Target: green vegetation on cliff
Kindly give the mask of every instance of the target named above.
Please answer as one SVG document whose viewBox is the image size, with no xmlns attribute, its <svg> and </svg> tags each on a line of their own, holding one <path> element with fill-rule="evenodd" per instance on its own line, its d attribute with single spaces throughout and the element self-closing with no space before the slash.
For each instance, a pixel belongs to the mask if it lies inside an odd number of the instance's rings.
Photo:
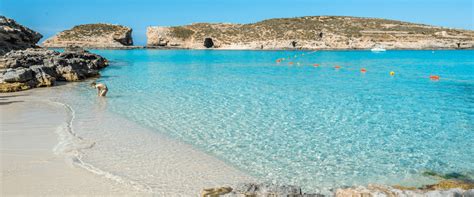
<svg viewBox="0 0 474 197">
<path fill-rule="evenodd" d="M 188 39 L 190 37 L 194 34 L 194 31 L 187 28 L 181 27 L 172 27 L 171 30 L 172 35 L 175 37 L 183 39 Z"/>
<path fill-rule="evenodd" d="M 71 40 L 79 39 L 87 37 L 100 36 L 111 34 L 119 34 L 125 32 L 130 31 L 130 29 L 124 26 L 107 24 L 103 24 L 99 23 L 100 24 L 90 24 L 78 25 L 69 30 L 66 30 L 62 32 L 62 33 L 58 35 L 58 39 Z"/>
<path fill-rule="evenodd" d="M 412 23 L 391 20 L 372 18 L 347 17 L 343 16 L 307 16 L 309 17 L 287 18 L 283 18 L 271 19 L 249 24 L 229 24 L 221 23 L 217 24 L 207 23 L 199 23 L 183 26 L 173 27 L 173 31 L 177 38 L 188 38 L 191 36 L 198 40 L 208 37 L 212 37 L 225 43 L 238 41 L 243 42 L 247 42 L 263 40 L 289 40 L 293 39 L 304 40 L 320 40 L 328 34 L 352 38 L 370 37 L 374 41 L 396 41 L 400 38 L 409 37 L 413 38 L 418 37 L 429 37 L 436 38 L 450 36 L 455 36 L 459 40 L 474 40 L 474 31 L 452 29 Z"/>
</svg>

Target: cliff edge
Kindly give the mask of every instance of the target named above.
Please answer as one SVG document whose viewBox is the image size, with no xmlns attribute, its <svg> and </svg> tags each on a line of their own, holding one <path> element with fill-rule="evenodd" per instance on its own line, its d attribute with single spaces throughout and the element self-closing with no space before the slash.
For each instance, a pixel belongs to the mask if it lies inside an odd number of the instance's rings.
<svg viewBox="0 0 474 197">
<path fill-rule="evenodd" d="M 384 19 L 338 16 L 310 16 L 306 17 L 271 19 L 249 24 L 203 23 L 197 23 L 183 26 L 165 27 L 152 26 L 147 28 L 147 47 L 154 47 L 204 49 L 208 48 L 223 49 L 369 49 L 377 45 L 381 45 L 388 49 L 433 49 L 440 48 L 453 49 L 474 48 L 474 31 L 446 28 Z"/>
<path fill-rule="evenodd" d="M 33 47 L 36 47 L 36 43 L 42 38 L 42 35 L 32 30 L 17 23 L 12 19 L 7 18 L 4 16 L 0 16 L 0 56 L 3 55 L 12 50 L 18 50 L 25 49 Z"/>
<path fill-rule="evenodd" d="M 70 46 L 77 46 L 87 48 L 120 48 L 129 46 L 133 45 L 132 35 L 132 30 L 131 28 L 119 25 L 105 24 L 86 24 L 75 26 L 71 29 L 63 31 L 52 37 L 46 40 L 41 44 L 45 47 L 58 48 L 64 48 Z"/>
</svg>

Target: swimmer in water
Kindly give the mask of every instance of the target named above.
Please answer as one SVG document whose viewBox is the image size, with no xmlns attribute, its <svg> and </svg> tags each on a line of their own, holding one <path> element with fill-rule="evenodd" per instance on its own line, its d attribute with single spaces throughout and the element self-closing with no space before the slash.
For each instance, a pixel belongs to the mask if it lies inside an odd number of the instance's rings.
<svg viewBox="0 0 474 197">
<path fill-rule="evenodd" d="M 105 97 L 108 91 L 108 89 L 106 85 L 101 83 L 92 82 L 91 85 L 92 86 L 95 88 L 97 88 L 98 92 L 98 96 Z"/>
</svg>

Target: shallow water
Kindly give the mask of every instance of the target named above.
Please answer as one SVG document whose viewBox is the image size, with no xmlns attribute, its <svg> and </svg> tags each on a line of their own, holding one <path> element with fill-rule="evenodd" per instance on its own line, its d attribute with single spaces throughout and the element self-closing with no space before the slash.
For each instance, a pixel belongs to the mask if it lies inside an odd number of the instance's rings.
<svg viewBox="0 0 474 197">
<path fill-rule="evenodd" d="M 474 134 L 474 51 L 390 51 L 382 53 L 374 53 L 366 51 L 324 51 L 312 53 L 305 51 L 206 51 L 180 50 L 93 50 L 111 60 L 111 65 L 103 71 L 99 81 L 106 83 L 110 90 L 107 100 L 106 111 L 116 114 L 154 131 L 190 144 L 263 181 L 301 185 L 307 191 L 319 191 L 326 192 L 331 188 L 344 185 L 355 185 L 371 183 L 417 185 L 429 183 L 433 180 L 420 174 L 426 170 L 445 172 L 457 172 L 474 176 L 474 149 L 472 145 Z M 81 102 L 92 105 L 99 101 L 91 100 L 95 93 L 84 83 L 73 89 Z M 289 65 L 287 60 L 277 65 L 276 59 L 290 56 L 295 64 Z M 440 75 L 441 81 L 431 81 L 429 75 Z M 147 175 L 129 175 L 136 181 Z M 366 68 L 366 74 L 360 72 L 360 68 Z M 389 71 L 394 71 L 396 76 L 390 76 Z M 340 65 L 341 69 L 334 69 L 334 65 Z M 320 67 L 312 67 L 317 62 Z"/>
</svg>

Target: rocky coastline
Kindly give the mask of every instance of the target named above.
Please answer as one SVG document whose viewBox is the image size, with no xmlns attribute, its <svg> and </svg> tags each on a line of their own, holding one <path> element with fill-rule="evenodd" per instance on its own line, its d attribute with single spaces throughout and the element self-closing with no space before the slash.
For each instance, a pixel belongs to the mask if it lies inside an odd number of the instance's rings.
<svg viewBox="0 0 474 197">
<path fill-rule="evenodd" d="M 248 24 L 212 23 L 197 23 L 188 25 L 167 27 L 161 26 L 149 26 L 146 31 L 147 41 L 146 46 L 133 46 L 133 41 L 131 35 L 132 29 L 126 26 L 101 23 L 78 25 L 68 30 L 63 31 L 43 42 L 42 46 L 48 48 L 65 48 L 72 45 L 93 49 L 135 49 L 139 48 L 156 49 L 203 49 L 226 50 L 366 50 L 378 46 L 393 50 L 429 50 L 452 49 L 474 49 L 474 31 L 433 26 L 385 19 L 338 16 L 309 16 L 294 18 L 276 18 Z"/>
<path fill-rule="evenodd" d="M 387 49 L 474 49 L 474 31 L 446 28 L 384 19 L 334 16 L 311 16 L 309 17 L 289 18 L 271 19 L 249 24 L 209 23 L 197 23 L 189 25 L 169 27 L 151 26 L 147 28 L 147 47 L 154 47 L 194 49 L 265 50 L 305 49 L 310 50 L 346 50 L 369 49 L 380 45 Z"/>
<path fill-rule="evenodd" d="M 0 46 L 0 81 L 0 92 L 12 92 L 25 90 L 38 87 L 46 87 L 53 86 L 56 81 L 79 81 L 90 77 L 94 77 L 99 75 L 98 71 L 108 65 L 107 60 L 100 56 L 81 49 L 72 47 L 67 49 L 63 52 L 59 52 L 38 47 L 36 43 L 41 39 L 42 35 L 32 30 L 17 23 L 12 19 L 0 16 Z"/>
<path fill-rule="evenodd" d="M 46 87 L 53 86 L 56 81 L 79 81 L 91 77 L 99 76 L 99 70 L 107 66 L 108 64 L 106 59 L 98 55 L 90 53 L 86 51 L 78 50 L 67 50 L 64 52 L 60 52 L 38 48 L 30 48 L 30 49 L 10 51 L 0 59 L 0 92 L 11 92 L 25 90 L 38 87 Z"/>
</svg>

